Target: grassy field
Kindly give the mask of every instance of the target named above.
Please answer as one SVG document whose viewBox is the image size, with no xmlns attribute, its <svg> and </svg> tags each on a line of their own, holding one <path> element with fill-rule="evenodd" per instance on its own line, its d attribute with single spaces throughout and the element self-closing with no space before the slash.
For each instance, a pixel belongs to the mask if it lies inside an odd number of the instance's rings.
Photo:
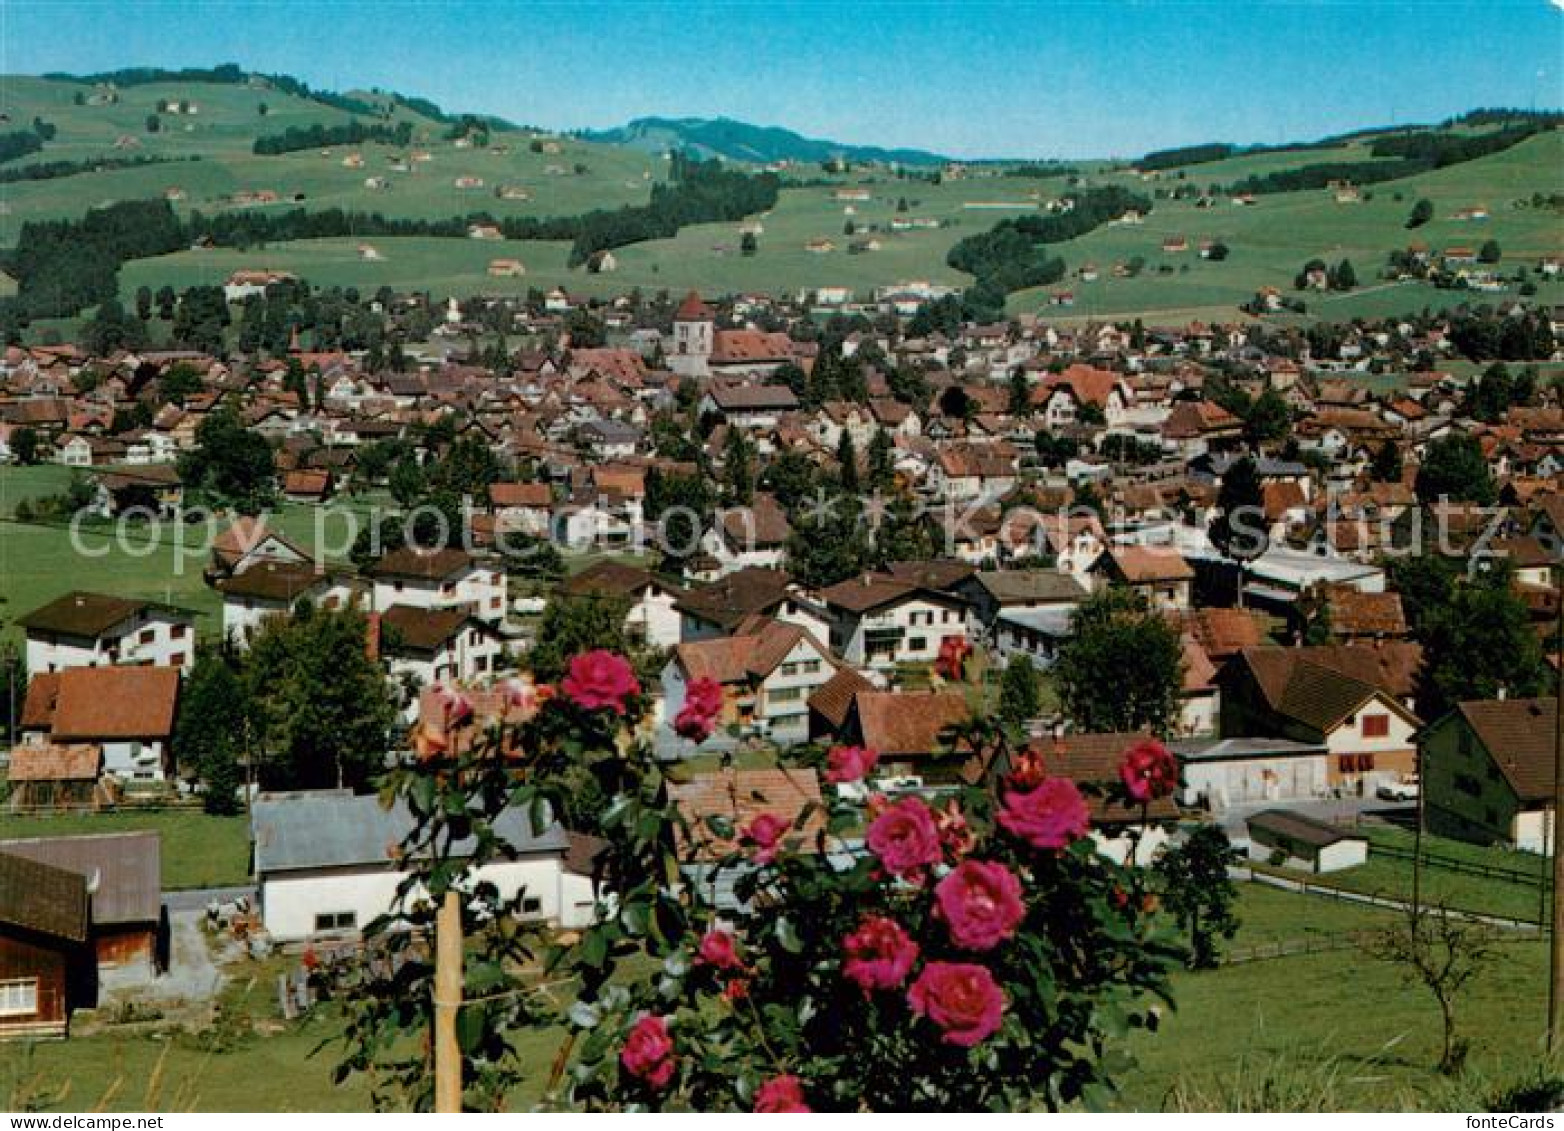
<svg viewBox="0 0 1564 1131">
<path fill-rule="evenodd" d="M 1293 1096 L 1295 1103 L 1365 1108 L 1453 1105 L 1473 1102 L 1432 1072 L 1438 1026 L 1433 1000 L 1403 984 L 1395 970 L 1349 949 L 1326 954 L 1255 962 L 1176 977 L 1176 1006 L 1157 1035 L 1137 1034 L 1129 1042 L 1138 1066 L 1124 1075 L 1123 1109 L 1154 1110 L 1174 1106 L 1229 1106 L 1240 1089 L 1254 1091 L 1254 1078 L 1280 1070 L 1291 1076 L 1329 1078 L 1329 1095 Z M 210 1039 L 185 1034 L 162 1040 L 108 1031 L 18 1050 L 0 1062 L 0 1098 L 47 1110 L 365 1110 L 370 1100 L 362 1079 L 332 1084 L 335 1045 L 314 1056 L 317 1045 L 341 1031 L 329 1005 L 301 1023 L 279 1019 L 271 986 L 283 960 L 238 964 L 224 996 L 225 1008 L 258 1030 L 227 1051 L 213 1051 Z M 1497 960 L 1474 982 L 1460 1017 L 1473 1042 L 1472 1067 L 1482 1080 L 1517 1078 L 1535 1063 L 1545 959 L 1540 944 L 1505 944 Z M 1349 936 L 1383 923 L 1384 915 L 1246 885 L 1241 888 L 1239 946 L 1280 938 Z M 523 1038 L 539 1071 L 515 1099 L 517 1109 L 535 1101 L 559 1038 L 543 1031 Z M 149 1102 L 145 1081 L 160 1081 Z"/>
<path fill-rule="evenodd" d="M 73 470 L 56 465 L 0 466 L 0 640 L 16 633 L 12 619 L 75 589 L 164 601 L 198 612 L 197 632 L 204 635 L 220 632 L 221 604 L 218 594 L 205 583 L 202 573 L 208 557 L 208 536 L 219 532 L 227 523 L 130 527 L 121 535 L 103 524 L 83 525 L 78 548 L 67 525 L 14 522 L 17 503 L 64 492 Z M 342 497 L 325 509 L 285 502 L 268 515 L 270 525 L 311 553 L 321 545 L 328 561 L 343 561 L 354 522 L 362 519 L 371 507 L 386 501 L 378 496 Z"/>
<path fill-rule="evenodd" d="M 165 891 L 240 885 L 246 882 L 249 872 L 249 827 L 245 817 L 212 817 L 198 811 L 83 814 L 20 817 L 0 811 L 0 839 L 92 835 L 142 831 L 159 832 L 161 839 L 162 880 Z"/>
<path fill-rule="evenodd" d="M 1438 837 L 1426 839 L 1422 887 L 1424 901 L 1444 904 L 1457 909 L 1536 923 L 1543 905 L 1538 882 L 1464 873 L 1437 866 L 1438 859 L 1453 859 L 1495 868 L 1516 871 L 1542 879 L 1546 872 L 1542 858 L 1525 853 L 1488 849 Z M 1374 853 L 1374 846 L 1386 846 L 1410 852 L 1414 841 L 1410 832 L 1381 826 L 1366 826 L 1361 830 L 1371 839 L 1369 860 L 1363 865 L 1321 876 L 1308 876 L 1309 883 L 1402 900 L 1410 899 L 1412 891 L 1412 860 Z M 1297 878 L 1297 874 L 1274 869 L 1279 874 Z"/>
</svg>

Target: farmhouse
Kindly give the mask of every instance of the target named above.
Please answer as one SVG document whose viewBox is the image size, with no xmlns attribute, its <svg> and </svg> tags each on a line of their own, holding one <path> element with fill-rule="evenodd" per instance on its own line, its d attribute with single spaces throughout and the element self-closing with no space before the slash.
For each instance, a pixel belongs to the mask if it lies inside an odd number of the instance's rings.
<svg viewBox="0 0 1564 1131">
<path fill-rule="evenodd" d="M 820 591 L 819 595 L 831 620 L 830 639 L 832 650 L 851 665 L 888 673 L 901 664 L 929 664 L 938 656 L 942 642 L 950 636 L 966 639 L 968 610 L 964 601 L 953 595 L 883 574 L 866 573 Z"/>
<path fill-rule="evenodd" d="M 174 769 L 171 748 L 179 689 L 179 668 L 119 666 L 71 669 L 34 675 L 29 683 L 21 718 L 24 745 L 91 745 L 102 749 L 102 771 L 123 781 L 160 782 Z"/>
<path fill-rule="evenodd" d="M 758 735 L 785 746 L 809 739 L 808 698 L 835 674 L 836 664 L 827 649 L 806 628 L 774 620 L 757 618 L 736 635 L 678 644 L 661 675 L 666 717 L 673 719 L 683 707 L 689 681 L 702 678 L 714 680 L 723 688 L 723 704 L 718 729 L 736 725 L 746 734 Z"/>
<path fill-rule="evenodd" d="M 460 550 L 450 548 L 428 551 L 409 546 L 389 551 L 364 571 L 373 583 L 373 607 L 380 612 L 399 605 L 423 609 L 445 609 L 464 607 L 480 619 L 495 623 L 504 619 L 506 584 L 504 571 L 479 564 L 472 556 Z"/>
<path fill-rule="evenodd" d="M 342 576 L 317 570 L 312 563 L 274 560 L 265 560 L 232 576 L 218 579 L 215 586 L 223 598 L 222 627 L 225 638 L 242 645 L 250 641 L 266 617 L 291 614 L 302 600 L 317 608 L 335 609 L 347 607 L 357 600 L 357 590 Z"/>
</svg>

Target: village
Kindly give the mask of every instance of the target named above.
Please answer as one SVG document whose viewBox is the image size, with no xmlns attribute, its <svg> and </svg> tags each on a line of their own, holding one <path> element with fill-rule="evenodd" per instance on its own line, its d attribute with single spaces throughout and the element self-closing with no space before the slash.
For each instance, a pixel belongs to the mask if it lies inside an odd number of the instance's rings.
<svg viewBox="0 0 1564 1131">
<path fill-rule="evenodd" d="M 984 324 L 963 320 L 954 298 L 911 282 L 857 304 L 698 294 L 438 305 L 431 334 L 395 352 L 290 348 L 278 354 L 9 347 L 0 372 L 0 478 L 55 469 L 70 477 L 73 510 L 22 505 L 4 530 L 107 531 L 193 523 L 215 534 L 193 557 L 195 602 L 128 595 L 63 557 L 43 601 L 4 594 L 15 641 L 0 851 L 0 1037 L 60 1037 L 128 1002 L 209 1003 L 253 956 L 351 954 L 366 929 L 393 909 L 404 873 L 386 850 L 412 833 L 414 816 L 374 794 L 376 773 L 417 760 L 421 743 L 472 744 L 511 708 L 505 688 L 599 648 L 632 655 L 681 816 L 742 822 L 762 810 L 800 821 L 823 794 L 818 750 L 857 746 L 878 754 L 870 788 L 893 798 L 997 787 L 999 771 L 953 746 L 951 731 L 974 713 L 999 712 L 1027 745 L 1087 792 L 1115 778 L 1123 751 L 1155 732 L 1178 758 L 1179 787 L 1147 811 L 1093 804 L 1092 835 L 1100 853 L 1139 868 L 1204 825 L 1221 828 L 1248 883 L 1354 891 L 1353 872 L 1403 852 L 1414 828 L 1442 844 L 1545 853 L 1552 835 L 1558 553 L 1564 548 L 1564 401 L 1532 366 L 1558 361 L 1564 314 L 1525 306 L 1296 332 L 1235 325 L 1049 324 L 1046 314 Z M 373 731 L 359 769 L 278 725 L 270 737 L 214 739 L 210 667 L 240 666 L 330 618 L 342 618 L 378 709 L 332 721 Z M 483 870 L 530 918 L 565 933 L 587 928 L 604 909 L 589 818 L 569 812 L 540 827 L 515 815 L 512 858 Z M 166 889 L 171 844 L 108 822 L 134 814 L 198 814 L 241 813 L 245 858 L 224 884 Z M 301 522 L 273 526 L 275 506 L 314 517 L 347 504 L 364 537 L 324 554 Z M 1525 327 L 1526 354 L 1477 367 L 1465 352 L 1480 321 Z M 243 485 L 213 474 L 234 428 L 258 439 L 263 465 Z M 688 700 L 717 687 L 717 726 L 694 742 L 679 730 Z M 235 312 L 289 280 L 230 280 Z M 1534 931 L 1541 905 L 1524 914 L 1486 905 L 1463 909 Z M 381 295 L 383 314 L 429 306 L 427 295 Z M 290 1014 L 311 995 L 286 973 L 279 990 Z M 685 874 L 707 875 L 715 857 L 692 846 Z M 419 539 L 418 509 L 440 517 L 438 536 Z M 1363 898 L 1399 905 L 1380 877 Z"/>
</svg>

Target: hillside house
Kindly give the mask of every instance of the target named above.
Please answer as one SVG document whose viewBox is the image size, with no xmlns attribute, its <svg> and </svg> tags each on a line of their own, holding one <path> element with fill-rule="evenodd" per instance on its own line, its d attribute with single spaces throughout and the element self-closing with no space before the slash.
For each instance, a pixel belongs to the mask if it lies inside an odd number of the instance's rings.
<svg viewBox="0 0 1564 1131">
<path fill-rule="evenodd" d="M 252 639 L 267 617 L 291 615 L 302 601 L 315 608 L 331 610 L 349 607 L 360 601 L 360 593 L 351 581 L 341 575 L 319 571 L 312 563 L 266 560 L 231 576 L 218 579 L 215 586 L 222 596 L 222 628 L 224 637 L 244 647 Z"/>
<path fill-rule="evenodd" d="M 561 583 L 559 592 L 568 596 L 598 595 L 623 602 L 626 606 L 625 629 L 629 638 L 656 649 L 666 649 L 678 644 L 681 638 L 681 616 L 676 604 L 684 592 L 682 587 L 649 571 L 608 560 L 598 561 Z"/>
<path fill-rule="evenodd" d="M 1429 828 L 1436 833 L 1479 844 L 1499 844 L 1524 851 L 1551 854 L 1551 814 L 1554 792 L 1554 698 L 1465 701 L 1427 727 L 1420 736 L 1421 782 Z"/>
<path fill-rule="evenodd" d="M 462 606 L 432 609 L 395 604 L 379 614 L 379 651 L 393 680 L 420 688 L 442 683 L 466 683 L 487 680 L 502 667 L 506 643 L 497 628 Z"/>
<path fill-rule="evenodd" d="M 948 637 L 968 637 L 968 608 L 961 598 L 884 574 L 866 573 L 820 591 L 819 596 L 831 621 L 830 642 L 832 650 L 853 666 L 887 674 L 901 664 L 930 664 L 937 658 L 942 642 Z"/>
<path fill-rule="evenodd" d="M 95 968 L 90 941 L 91 917 L 86 878 L 79 873 L 0 851 L 0 1039 L 65 1037 L 72 1010 L 97 1004 Z"/>
<path fill-rule="evenodd" d="M 195 613 L 154 602 L 128 599 L 76 590 L 16 619 L 26 634 L 26 661 L 28 673 L 39 674 L 74 668 L 120 664 L 188 668 L 194 661 Z"/>
<path fill-rule="evenodd" d="M 102 750 L 101 771 L 123 782 L 162 782 L 174 771 L 172 745 L 180 682 L 177 667 L 117 666 L 72 669 L 34 675 L 29 682 L 20 720 L 25 745 L 92 745 Z"/>
</svg>

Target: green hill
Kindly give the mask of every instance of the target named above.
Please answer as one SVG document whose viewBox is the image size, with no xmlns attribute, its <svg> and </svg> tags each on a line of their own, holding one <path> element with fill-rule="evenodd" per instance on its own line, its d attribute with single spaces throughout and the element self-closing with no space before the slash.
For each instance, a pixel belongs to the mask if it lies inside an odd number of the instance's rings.
<svg viewBox="0 0 1564 1131">
<path fill-rule="evenodd" d="M 613 271 L 595 275 L 568 265 L 566 243 L 354 235 L 273 243 L 263 248 L 194 249 L 126 263 L 119 276 L 122 295 L 141 287 L 219 282 L 240 267 L 290 270 L 318 284 L 430 289 L 436 294 L 513 293 L 533 286 L 603 294 L 641 288 L 790 294 L 819 287 L 848 287 L 860 293 L 912 279 L 962 286 L 972 280 L 945 263 L 952 245 L 1009 217 L 1033 213 L 1080 187 L 1119 184 L 1157 200 L 1142 224 L 1105 226 L 1046 249 L 1064 260 L 1068 274 L 1053 287 L 1011 294 L 1008 308 L 1063 319 L 1142 317 L 1153 322 L 1230 318 L 1263 285 L 1290 292 L 1293 277 L 1310 258 L 1353 261 L 1361 285 L 1353 292 L 1309 298 L 1311 316 L 1352 317 L 1473 301 L 1473 293 L 1378 279 L 1389 253 L 1415 240 L 1434 248 L 1498 241 L 1503 272 L 1564 254 L 1564 230 L 1557 205 L 1533 208 L 1532 196 L 1564 196 L 1564 133 L 1548 131 L 1498 153 L 1366 187 L 1360 203 L 1339 204 L 1328 189 L 1263 193 L 1246 207 L 1216 195 L 1211 207 L 1198 207 L 1192 192 L 1329 162 L 1374 163 L 1372 144 L 1383 132 L 1340 138 L 1328 146 L 1225 153 L 1217 160 L 1145 173 L 1123 165 L 1077 161 L 1078 177 L 979 163 L 960 176 L 898 176 L 881 167 L 783 188 L 775 208 L 746 222 L 686 225 L 675 236 L 616 248 Z M 483 211 L 499 219 L 560 217 L 647 204 L 653 185 L 668 180 L 668 160 L 635 144 L 557 136 L 491 122 L 475 133 L 461 115 L 409 96 L 379 92 L 321 93 L 281 78 L 212 82 L 156 74 L 115 82 L 13 76 L 0 83 L 0 134 L 46 123 L 41 149 L 0 165 L 0 248 L 13 246 L 26 221 L 79 218 L 92 208 L 113 202 L 168 198 L 178 213 L 331 208 L 401 219 L 446 219 Z M 370 141 L 258 155 L 257 140 L 308 129 L 338 130 L 350 124 L 407 128 L 407 145 Z M 707 140 L 751 146 L 750 161 L 776 157 L 793 133 L 694 120 L 683 125 L 722 127 Z M 1435 219 L 1414 232 L 1403 226 L 1415 200 L 1427 197 Z M 489 264 L 499 258 L 520 259 L 526 273 L 490 276 Z M 1539 281 L 1537 301 L 1564 302 L 1564 283 Z M 1231 253 L 1221 262 L 1199 257 L 1201 241 L 1221 241 Z M 744 256 L 740 247 L 744 228 L 755 231 L 759 250 Z M 1115 277 L 1113 266 L 1141 260 L 1136 278 Z M 1184 236 L 1190 250 L 1164 253 L 1163 240 Z M 1487 219 L 1458 221 L 1457 212 L 1481 206 Z M 24 180 L 29 169 L 64 174 Z M 1087 264 L 1097 268 L 1095 281 L 1079 275 Z M 1050 305 L 1065 290 L 1074 305 Z"/>
</svg>

